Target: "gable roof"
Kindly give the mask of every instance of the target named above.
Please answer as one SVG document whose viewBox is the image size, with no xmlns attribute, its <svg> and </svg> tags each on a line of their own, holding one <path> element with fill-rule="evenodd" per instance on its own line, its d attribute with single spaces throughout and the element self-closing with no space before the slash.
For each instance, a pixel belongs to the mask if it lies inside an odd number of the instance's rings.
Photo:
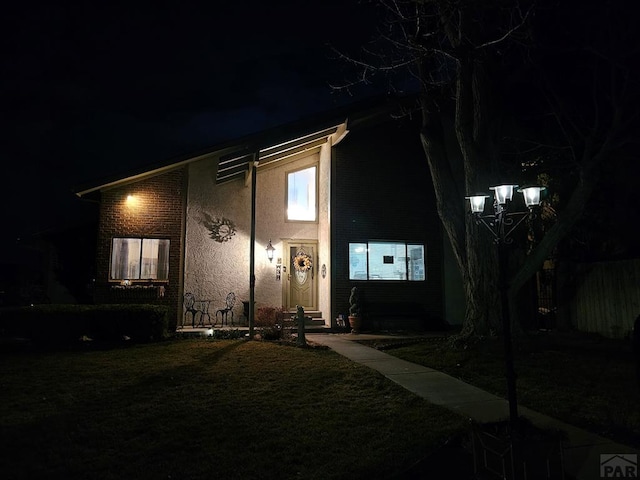
<svg viewBox="0 0 640 480">
<path fill-rule="evenodd" d="M 365 100 L 299 121 L 283 125 L 260 132 L 224 142 L 209 148 L 148 166 L 77 188 L 72 191 L 79 197 L 86 197 L 103 190 L 123 185 L 157 175 L 208 158 L 218 158 L 218 171 L 215 183 L 222 183 L 239 178 L 245 177 L 254 158 L 258 161 L 258 168 L 262 168 L 280 160 L 288 159 L 317 152 L 331 137 L 332 145 L 336 144 L 347 135 L 349 127 L 383 118 L 389 119 L 392 111 L 397 111 L 400 105 L 406 104 L 406 98 L 384 96 Z"/>
</svg>

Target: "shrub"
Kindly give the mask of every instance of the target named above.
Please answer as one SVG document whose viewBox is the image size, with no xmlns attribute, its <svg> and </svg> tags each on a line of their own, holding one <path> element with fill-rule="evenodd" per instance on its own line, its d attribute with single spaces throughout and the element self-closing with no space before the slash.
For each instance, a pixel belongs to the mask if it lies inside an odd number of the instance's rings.
<svg viewBox="0 0 640 480">
<path fill-rule="evenodd" d="M 224 339 L 227 340 L 232 340 L 241 339 L 245 336 L 244 332 L 237 329 L 214 329 L 212 333 L 211 338 L 218 340 Z"/>
<path fill-rule="evenodd" d="M 4 312 L 0 320 L 0 333 L 6 337 L 16 336 L 26 338 L 41 346 L 52 347 L 64 347 L 77 344 L 80 338 L 88 338 L 100 342 L 112 342 L 127 338 L 137 342 L 158 341 L 168 337 L 168 315 L 166 306 L 140 304 L 80 305 L 45 304 L 18 308 Z"/>
<path fill-rule="evenodd" d="M 257 309 L 255 320 L 255 327 L 272 327 L 277 324 L 282 324 L 284 317 L 284 307 L 262 306 Z"/>
<path fill-rule="evenodd" d="M 255 325 L 262 339 L 269 340 L 280 340 L 283 336 L 283 326 L 285 311 L 283 307 L 264 306 L 257 309 L 255 320 Z"/>
</svg>

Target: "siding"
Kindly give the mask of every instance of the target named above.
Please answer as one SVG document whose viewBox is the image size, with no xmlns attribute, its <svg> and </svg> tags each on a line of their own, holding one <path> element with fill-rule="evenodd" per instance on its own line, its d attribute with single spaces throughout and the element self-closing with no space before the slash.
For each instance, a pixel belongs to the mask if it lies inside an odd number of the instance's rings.
<svg viewBox="0 0 640 480">
<path fill-rule="evenodd" d="M 443 284 L 443 248 L 441 224 L 437 214 L 431 179 L 419 138 L 418 124 L 405 120 L 389 119 L 385 122 L 351 129 L 344 141 L 334 147 L 334 160 L 332 168 L 332 249 L 333 253 L 332 286 L 332 318 L 348 313 L 348 301 L 351 286 L 359 286 L 366 314 L 368 304 L 379 303 L 417 304 L 427 313 L 423 327 L 430 328 L 444 319 Z M 425 243 L 427 278 L 426 282 L 373 282 L 349 280 L 348 243 L 369 240 L 392 240 Z M 397 322 L 396 326 L 401 328 L 401 318 L 388 320 Z"/>
</svg>

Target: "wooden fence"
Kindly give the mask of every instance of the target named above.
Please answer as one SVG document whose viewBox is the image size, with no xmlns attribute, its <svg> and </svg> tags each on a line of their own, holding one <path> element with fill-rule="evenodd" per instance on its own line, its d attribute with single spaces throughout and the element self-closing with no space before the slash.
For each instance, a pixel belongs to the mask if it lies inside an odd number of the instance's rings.
<svg viewBox="0 0 640 480">
<path fill-rule="evenodd" d="M 577 284 L 571 312 L 573 326 L 580 331 L 597 333 L 610 338 L 628 338 L 632 333 L 634 320 L 640 313 L 640 259 L 622 261 L 579 264 L 576 272 Z"/>
</svg>

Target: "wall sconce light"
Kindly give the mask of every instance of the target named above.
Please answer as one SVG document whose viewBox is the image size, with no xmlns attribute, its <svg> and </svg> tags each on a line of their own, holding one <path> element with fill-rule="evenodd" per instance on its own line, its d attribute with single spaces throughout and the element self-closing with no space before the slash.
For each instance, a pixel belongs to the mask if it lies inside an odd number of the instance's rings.
<svg viewBox="0 0 640 480">
<path fill-rule="evenodd" d="M 269 242 L 266 248 L 267 256 L 270 262 L 274 261 L 273 260 L 275 248 L 272 245 L 271 240 L 269 240 Z"/>
</svg>

